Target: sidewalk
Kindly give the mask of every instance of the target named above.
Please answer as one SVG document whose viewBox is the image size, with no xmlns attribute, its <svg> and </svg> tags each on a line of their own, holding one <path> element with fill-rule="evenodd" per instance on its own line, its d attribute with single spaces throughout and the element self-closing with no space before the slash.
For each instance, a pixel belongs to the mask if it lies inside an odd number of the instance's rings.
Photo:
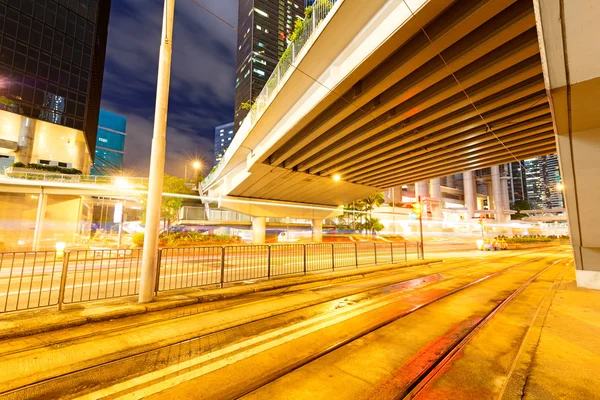
<svg viewBox="0 0 600 400">
<path fill-rule="evenodd" d="M 600 291 L 578 288 L 575 281 L 575 271 L 571 269 L 557 289 L 547 314 L 538 318 L 532 326 L 533 330 L 538 326 L 539 336 L 535 335 L 534 352 L 533 350 L 521 399 L 600 399 Z"/>
<path fill-rule="evenodd" d="M 152 303 L 142 304 L 137 303 L 137 296 L 131 296 L 65 305 L 62 311 L 57 311 L 56 307 L 12 312 L 0 315 L 0 340 L 10 338 L 25 336 L 83 325 L 89 323 L 109 320 L 196 304 L 228 299 L 245 295 L 303 284 L 336 280 L 342 278 L 359 278 L 369 275 L 414 266 L 430 264 L 442 261 L 437 259 L 411 261 L 407 263 L 343 269 L 332 272 L 322 272 L 290 277 L 283 277 L 260 281 L 256 283 L 244 284 L 222 288 L 190 288 L 160 293 Z"/>
</svg>

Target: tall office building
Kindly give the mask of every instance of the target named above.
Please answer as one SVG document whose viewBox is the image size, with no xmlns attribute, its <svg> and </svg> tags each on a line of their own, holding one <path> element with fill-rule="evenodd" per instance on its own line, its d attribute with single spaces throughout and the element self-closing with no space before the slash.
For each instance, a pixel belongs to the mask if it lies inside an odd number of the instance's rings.
<svg viewBox="0 0 600 400">
<path fill-rule="evenodd" d="M 232 140 L 234 136 L 234 123 L 233 122 L 226 124 L 215 127 L 214 153 L 215 165 L 219 163 L 223 157 Z"/>
<path fill-rule="evenodd" d="M 94 162 L 91 172 L 94 175 L 112 175 L 122 170 L 124 152 L 126 135 L 126 117 L 100 109 L 100 114 L 98 124 L 98 129 L 95 153 Z"/>
<path fill-rule="evenodd" d="M 3 158 L 28 163 L 57 164 L 85 170 L 90 167 L 95 148 L 102 84 L 110 7 L 110 0 L 0 0 L 0 116 L 4 122 L 0 130 L 0 154 Z"/>
<path fill-rule="evenodd" d="M 524 162 L 527 169 L 527 175 L 526 179 L 527 185 L 528 200 L 533 209 L 541 209 L 560 208 L 564 207 L 564 200 L 561 192 L 557 187 L 561 180 L 557 154 L 551 154 L 551 155 L 539 157 L 534 159 L 527 160 Z"/>
<path fill-rule="evenodd" d="M 512 162 L 506 166 L 507 175 L 509 178 L 508 182 L 509 198 L 510 202 L 514 203 L 516 201 L 527 201 L 527 186 L 525 169 L 523 167 L 523 162 Z"/>
<path fill-rule="evenodd" d="M 236 133 L 249 110 L 242 108 L 243 103 L 252 103 L 260 93 L 288 45 L 288 37 L 294 32 L 294 24 L 297 18 L 304 18 L 305 0 L 240 0 L 238 15 L 238 47 L 236 67 L 236 85 L 234 131 Z"/>
<path fill-rule="evenodd" d="M 545 202 L 546 208 L 560 208 L 564 207 L 564 202 L 562 192 L 557 187 L 560 182 L 561 184 L 561 177 L 557 153 L 540 157 L 541 171 L 544 178 L 545 186 Z"/>
</svg>

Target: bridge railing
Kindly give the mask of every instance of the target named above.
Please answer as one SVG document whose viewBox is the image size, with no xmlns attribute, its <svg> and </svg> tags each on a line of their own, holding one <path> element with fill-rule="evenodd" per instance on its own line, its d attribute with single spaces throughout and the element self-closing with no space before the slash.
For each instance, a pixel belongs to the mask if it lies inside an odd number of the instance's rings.
<svg viewBox="0 0 600 400">
<path fill-rule="evenodd" d="M 298 275 L 383 264 L 407 262 L 410 254 L 421 258 L 414 243 L 400 242 L 325 243 L 212 246 L 159 249 L 155 291 L 159 292 L 196 287 L 221 287 L 238 282 L 262 280 L 278 276 Z M 0 252 L 0 313 L 5 312 L 54 306 L 60 310 L 64 304 L 84 302 L 139 294 L 141 266 L 141 249 L 121 250 L 81 250 L 65 251 Z"/>
<path fill-rule="evenodd" d="M 125 189 L 130 188 L 146 188 L 148 184 L 148 178 L 132 177 L 110 176 L 83 175 L 71 174 L 63 174 L 39 171 L 4 171 L 4 178 L 20 179 L 32 181 L 69 183 L 76 184 L 104 185 L 117 187 Z"/>
<path fill-rule="evenodd" d="M 278 93 L 286 79 L 288 71 L 293 70 L 293 66 L 296 62 L 299 54 L 315 33 L 319 31 L 322 23 L 326 18 L 339 0 L 316 0 L 313 5 L 311 13 L 302 23 L 303 27 L 301 31 L 291 42 L 283 53 L 277 65 L 259 94 L 251 105 L 250 110 L 246 118 L 250 118 L 250 124 L 253 125 L 258 121 L 268 106 Z M 203 181 L 204 185 L 212 181 L 220 172 L 224 166 L 223 160 L 216 167 Z"/>
</svg>

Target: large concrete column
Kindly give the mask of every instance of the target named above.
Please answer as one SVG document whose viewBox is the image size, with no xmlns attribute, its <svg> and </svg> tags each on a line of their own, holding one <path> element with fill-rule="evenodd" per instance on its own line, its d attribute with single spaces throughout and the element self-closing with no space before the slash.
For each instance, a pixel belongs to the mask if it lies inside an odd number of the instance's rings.
<svg viewBox="0 0 600 400">
<path fill-rule="evenodd" d="M 15 159 L 16 162 L 21 162 L 25 164 L 28 164 L 32 162 L 32 155 L 33 151 L 34 143 L 36 120 L 31 118 L 26 117 L 22 117 L 21 122 L 19 133 L 18 142 L 18 151 L 16 152 Z"/>
<path fill-rule="evenodd" d="M 504 208 L 505 211 L 510 210 L 510 200 L 508 182 L 510 178 L 509 177 L 505 177 L 501 179 L 502 199 Z M 509 218 L 506 214 L 505 217 L 505 223 Z"/>
<path fill-rule="evenodd" d="M 43 228 L 46 211 L 48 195 L 44 193 L 42 188 L 42 190 L 38 196 L 38 201 L 34 231 L 33 241 L 32 246 L 32 250 L 35 251 L 41 250 L 41 244 Z"/>
<path fill-rule="evenodd" d="M 467 211 L 467 218 L 472 219 L 475 213 L 477 203 L 476 200 L 476 188 L 474 179 L 473 175 L 473 171 L 469 170 L 470 171 L 464 171 L 463 174 L 464 200 Z"/>
<path fill-rule="evenodd" d="M 253 241 L 254 244 L 264 244 L 266 241 L 266 217 L 252 217 Z"/>
<path fill-rule="evenodd" d="M 322 242 L 322 220 L 320 219 L 313 219 L 312 222 L 312 241 L 318 243 Z"/>
<path fill-rule="evenodd" d="M 432 217 L 437 219 L 442 218 L 442 204 L 441 193 L 440 178 L 436 178 L 429 181 L 429 188 L 430 198 L 436 201 L 436 203 L 433 207 L 432 212 Z"/>
<path fill-rule="evenodd" d="M 419 182 L 415 183 L 415 196 L 418 200 L 419 195 L 422 199 L 428 197 L 428 182 L 426 181 L 421 181 L 423 182 Z"/>
<path fill-rule="evenodd" d="M 495 213 L 496 223 L 504 223 L 504 215 L 503 213 L 504 209 L 502 187 L 502 179 L 501 181 L 499 166 L 492 166 L 491 169 L 491 179 L 493 198 L 492 202 Z"/>
<path fill-rule="evenodd" d="M 446 177 L 446 186 L 453 188 L 454 188 L 455 185 L 454 180 L 454 175 L 450 175 Z"/>
<path fill-rule="evenodd" d="M 573 246 L 578 286 L 600 289 L 600 192 L 600 113 L 597 108 L 600 101 L 600 47 L 597 42 L 600 35 L 600 7 L 597 0 L 562 1 L 558 0 L 534 0 L 537 26 L 546 88 L 549 95 L 556 134 L 561 174 L 565 188 L 565 197 L 571 240 Z"/>
</svg>

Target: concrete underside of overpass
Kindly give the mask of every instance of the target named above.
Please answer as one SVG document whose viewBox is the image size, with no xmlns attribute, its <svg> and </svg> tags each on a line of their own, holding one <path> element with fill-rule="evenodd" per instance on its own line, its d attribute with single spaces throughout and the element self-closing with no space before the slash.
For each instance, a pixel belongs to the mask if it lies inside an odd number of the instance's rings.
<svg viewBox="0 0 600 400">
<path fill-rule="evenodd" d="M 543 76 L 533 3 L 529 1 L 489 0 L 429 1 L 412 15 L 312 108 L 249 167 L 250 176 L 228 194 L 233 196 L 339 205 L 378 190 L 467 170 L 480 168 L 556 152 L 555 137 Z M 354 1 L 344 1 L 319 40 L 347 43 L 356 33 L 334 24 L 353 8 L 360 9 Z M 298 76 L 294 86 L 298 89 L 315 83 L 305 76 Z M 306 56 L 308 62 L 312 53 L 320 50 L 317 40 Z M 332 184 L 331 175 L 341 174 L 342 181 Z"/>
</svg>

